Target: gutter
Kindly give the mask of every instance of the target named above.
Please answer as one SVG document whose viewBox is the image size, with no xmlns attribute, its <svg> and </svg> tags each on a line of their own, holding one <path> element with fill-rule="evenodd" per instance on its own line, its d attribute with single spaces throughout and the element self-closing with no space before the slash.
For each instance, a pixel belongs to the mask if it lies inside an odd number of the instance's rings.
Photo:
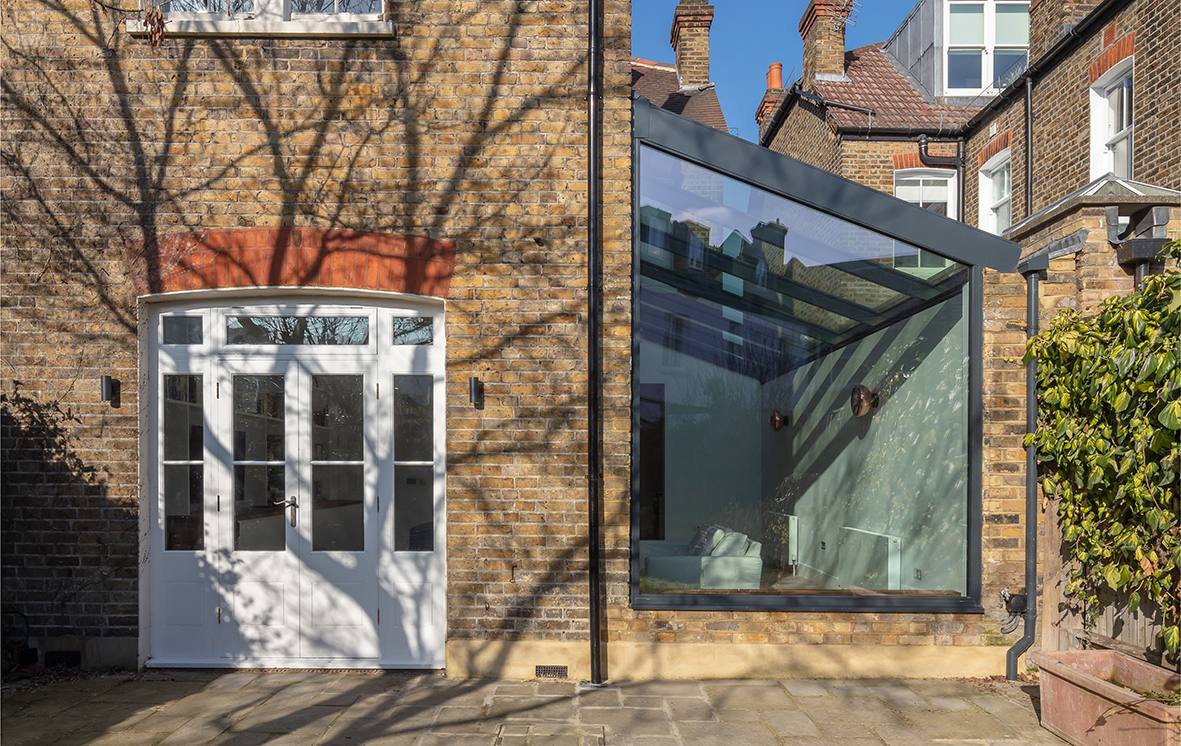
<svg viewBox="0 0 1181 746">
<path fill-rule="evenodd" d="M 588 504 L 588 577 L 591 685 L 602 685 L 601 656 L 601 640 L 602 614 L 601 610 L 600 501 L 601 474 L 599 405 L 600 399 L 600 271 L 599 258 L 601 241 L 599 217 L 601 194 L 601 92 L 600 88 L 602 32 L 600 24 L 602 0 L 590 0 L 588 26 L 589 47 L 588 68 L 588 216 L 587 250 L 588 334 L 587 438 L 588 458 L 587 488 Z"/>
</svg>

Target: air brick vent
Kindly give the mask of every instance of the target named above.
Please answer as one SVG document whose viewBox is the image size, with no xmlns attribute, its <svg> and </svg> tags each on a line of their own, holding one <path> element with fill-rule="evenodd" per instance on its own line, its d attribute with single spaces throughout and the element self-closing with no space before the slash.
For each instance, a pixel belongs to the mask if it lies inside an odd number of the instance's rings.
<svg viewBox="0 0 1181 746">
<path fill-rule="evenodd" d="M 541 679 L 541 678 L 564 679 L 568 678 L 568 666 L 542 665 L 537 665 L 535 668 L 535 677 Z"/>
</svg>

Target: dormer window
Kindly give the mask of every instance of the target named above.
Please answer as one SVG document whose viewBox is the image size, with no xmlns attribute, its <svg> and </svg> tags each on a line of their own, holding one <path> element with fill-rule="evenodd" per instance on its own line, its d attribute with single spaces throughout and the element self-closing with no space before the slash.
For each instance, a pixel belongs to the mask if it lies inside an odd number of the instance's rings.
<svg viewBox="0 0 1181 746">
<path fill-rule="evenodd" d="M 946 40 L 945 93 L 949 95 L 976 95 L 982 92 L 1002 89 L 1014 80 L 1026 67 L 1029 39 L 1029 2 L 1000 2 L 996 0 L 983 0 L 975 2 L 949 2 L 947 6 Z"/>
</svg>

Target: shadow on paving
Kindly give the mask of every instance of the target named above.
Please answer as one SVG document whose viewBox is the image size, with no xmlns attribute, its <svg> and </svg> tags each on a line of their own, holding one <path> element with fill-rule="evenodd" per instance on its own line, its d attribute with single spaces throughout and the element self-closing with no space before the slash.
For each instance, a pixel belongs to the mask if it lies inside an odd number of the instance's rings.
<svg viewBox="0 0 1181 746">
<path fill-rule="evenodd" d="M 798 746 L 909 746 L 929 743 L 1019 746 L 1063 743 L 1040 727 L 1031 702 L 1036 685 L 992 681 L 928 680 L 642 681 L 591 688 L 568 682 L 475 680 L 451 680 L 432 672 L 283 672 L 174 670 L 63 681 L 34 690 L 6 692 L 3 707 L 3 746 L 161 746 L 209 744 L 220 746 L 583 746 L 787 745 Z"/>
</svg>

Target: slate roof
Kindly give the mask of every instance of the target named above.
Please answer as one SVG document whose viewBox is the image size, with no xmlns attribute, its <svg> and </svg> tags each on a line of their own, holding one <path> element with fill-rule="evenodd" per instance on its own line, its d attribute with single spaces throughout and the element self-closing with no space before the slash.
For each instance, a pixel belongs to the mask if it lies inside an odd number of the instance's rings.
<svg viewBox="0 0 1181 746">
<path fill-rule="evenodd" d="M 655 62 L 632 57 L 632 90 L 642 95 L 655 106 L 725 132 L 727 127 L 713 84 L 699 89 L 680 90 L 675 65 Z"/>
<path fill-rule="evenodd" d="M 930 96 L 924 96 L 915 83 L 892 62 L 889 55 L 880 48 L 878 43 L 846 51 L 846 82 L 815 80 L 813 92 L 833 101 L 874 109 L 872 121 L 866 113 L 831 106 L 827 108 L 829 122 L 836 128 L 859 131 L 883 128 L 921 132 L 930 132 L 955 129 L 968 121 L 978 108 L 939 103 Z"/>
</svg>

